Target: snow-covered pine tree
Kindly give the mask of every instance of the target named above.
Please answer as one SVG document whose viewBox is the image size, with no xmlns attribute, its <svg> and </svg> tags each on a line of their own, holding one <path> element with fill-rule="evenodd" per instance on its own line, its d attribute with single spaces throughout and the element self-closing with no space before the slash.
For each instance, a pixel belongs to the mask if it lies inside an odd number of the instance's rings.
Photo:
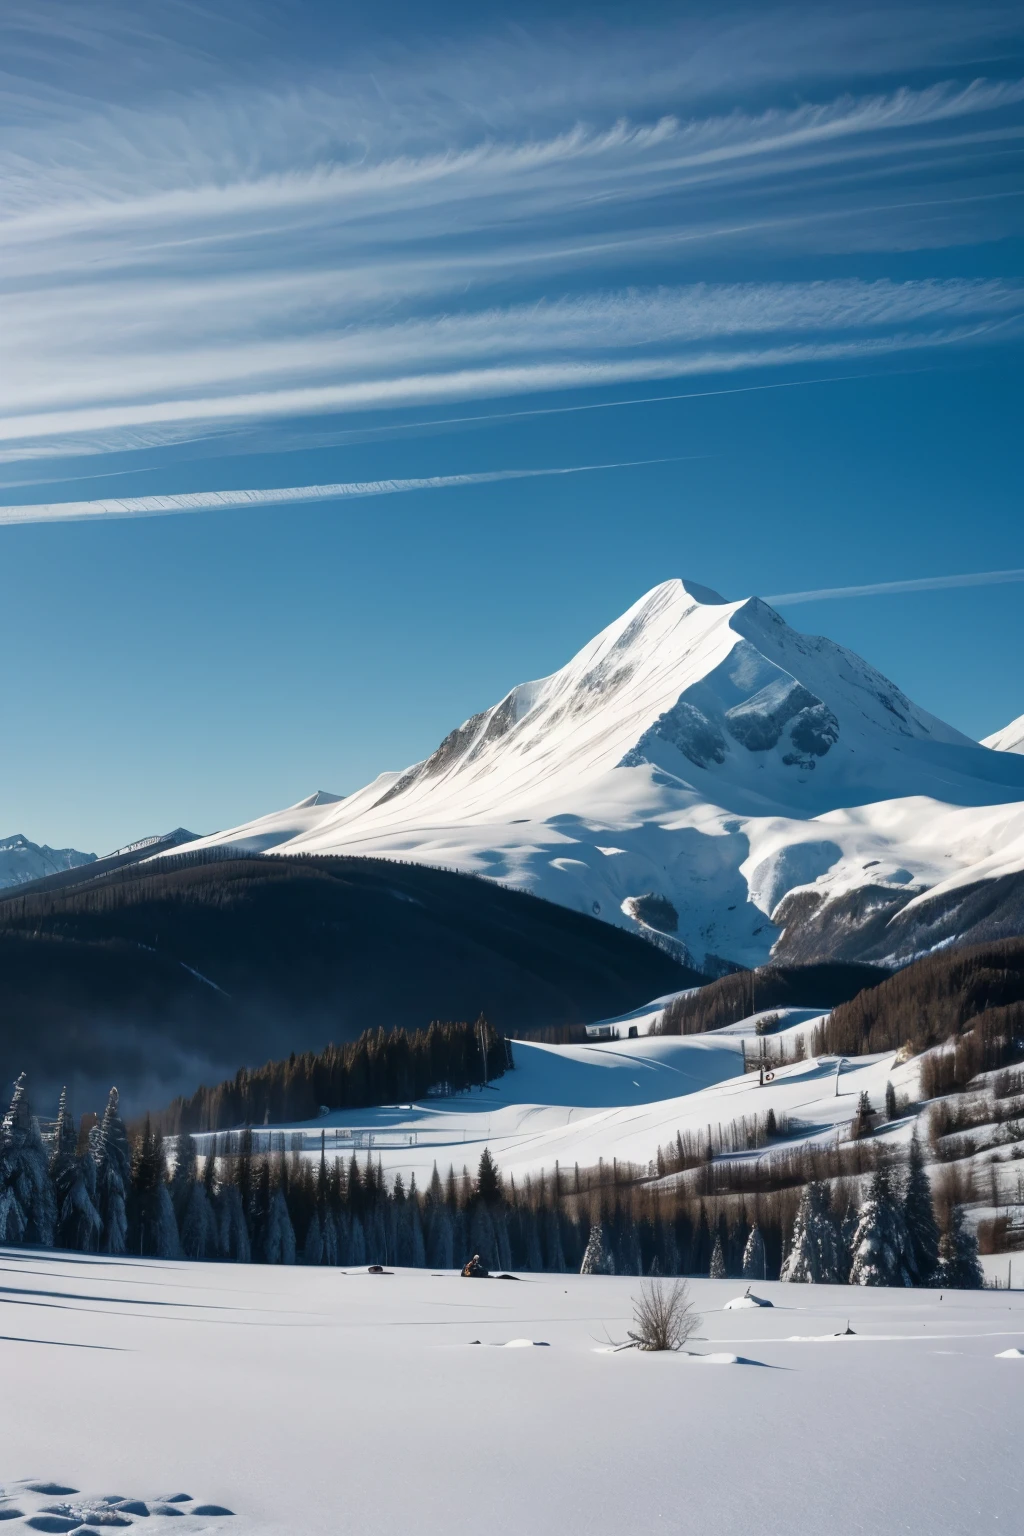
<svg viewBox="0 0 1024 1536">
<path fill-rule="evenodd" d="M 615 1274 L 614 1264 L 603 1227 L 600 1223 L 592 1223 L 586 1249 L 581 1265 L 580 1274 Z"/>
<path fill-rule="evenodd" d="M 51 1176 L 54 1176 L 62 1164 L 74 1157 L 77 1151 L 77 1134 L 68 1102 L 66 1085 L 61 1091 L 51 1149 L 50 1166 Z"/>
<path fill-rule="evenodd" d="M 716 1235 L 710 1261 L 710 1279 L 723 1279 L 727 1277 L 726 1267 L 720 1235 Z"/>
<path fill-rule="evenodd" d="M 896 1119 L 898 1111 L 895 1090 L 891 1079 L 887 1079 L 885 1089 L 885 1117 L 887 1122 L 891 1122 Z"/>
<path fill-rule="evenodd" d="M 766 1255 L 763 1236 L 756 1222 L 752 1227 L 747 1239 L 743 1254 L 742 1267 L 743 1279 L 766 1280 Z"/>
<path fill-rule="evenodd" d="M 127 1202 L 131 1184 L 131 1151 L 123 1121 L 120 1115 L 118 1090 L 114 1086 L 110 1091 L 106 1108 L 95 1139 L 96 1173 L 96 1203 L 101 1219 L 100 1251 L 115 1256 L 127 1251 Z"/>
<path fill-rule="evenodd" d="M 916 1134 L 911 1141 L 904 1197 L 904 1214 L 909 1241 L 908 1261 L 914 1284 L 928 1287 L 935 1279 L 939 1261 L 939 1231 L 933 1208 L 930 1183 L 925 1168 L 923 1155 Z"/>
<path fill-rule="evenodd" d="M 16 1083 L 10 1107 L 0 1128 L 0 1241 L 53 1247 L 56 1216 L 56 1203 L 49 1173 L 47 1152 L 29 1102 L 27 1076 L 22 1072 Z"/>
<path fill-rule="evenodd" d="M 831 1214 L 831 1191 L 826 1181 L 811 1182 L 804 1188 L 794 1223 L 791 1245 L 781 1269 L 780 1280 L 802 1283 L 842 1283 L 846 1280 L 844 1251 L 838 1228 Z"/>
<path fill-rule="evenodd" d="M 977 1289 L 984 1287 L 984 1273 L 979 1261 L 977 1238 L 966 1224 L 964 1210 L 961 1205 L 954 1205 L 951 1209 L 948 1229 L 941 1237 L 939 1247 L 939 1258 L 935 1283 L 951 1289 Z"/>
<path fill-rule="evenodd" d="M 58 1247 L 91 1252 L 98 1244 L 102 1224 L 95 1203 L 95 1163 L 88 1153 L 80 1157 L 77 1151 L 77 1134 L 67 1100 L 66 1087 L 61 1094 L 49 1170 L 56 1203 L 55 1243 Z"/>
<path fill-rule="evenodd" d="M 853 1241 L 853 1256 L 850 1277 L 850 1284 L 881 1286 L 911 1285 L 909 1262 L 909 1240 L 901 1200 L 895 1188 L 891 1169 L 881 1166 L 872 1177 Z"/>
</svg>

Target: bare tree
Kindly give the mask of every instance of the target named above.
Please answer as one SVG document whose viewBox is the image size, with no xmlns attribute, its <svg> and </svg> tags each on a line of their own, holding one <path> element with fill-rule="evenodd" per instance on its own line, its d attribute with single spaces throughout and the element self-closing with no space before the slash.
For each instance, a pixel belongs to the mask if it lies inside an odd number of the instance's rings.
<svg viewBox="0 0 1024 1536">
<path fill-rule="evenodd" d="M 634 1299 L 634 1328 L 627 1331 L 628 1345 L 645 1351 L 675 1351 L 681 1349 L 701 1326 L 702 1317 L 694 1312 L 687 1283 L 678 1279 L 669 1288 L 658 1279 L 641 1285 L 641 1296 Z"/>
</svg>

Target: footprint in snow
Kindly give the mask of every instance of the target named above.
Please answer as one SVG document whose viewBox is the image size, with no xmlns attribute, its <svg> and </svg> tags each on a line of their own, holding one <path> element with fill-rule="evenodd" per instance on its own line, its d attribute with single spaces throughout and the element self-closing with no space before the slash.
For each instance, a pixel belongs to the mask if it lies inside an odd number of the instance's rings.
<svg viewBox="0 0 1024 1536">
<path fill-rule="evenodd" d="M 4 1528 L 11 1531 L 28 1530 L 52 1533 L 74 1532 L 87 1536 L 89 1531 L 134 1526 L 140 1518 L 147 1521 L 146 1531 L 159 1532 L 161 1519 L 193 1515 L 205 1518 L 233 1516 L 234 1511 L 215 1503 L 196 1503 L 190 1494 L 177 1492 L 150 1500 L 127 1498 L 120 1494 L 99 1496 L 82 1494 L 76 1489 L 62 1483 L 24 1480 L 9 1491 L 0 1489 L 0 1520 L 19 1523 Z"/>
</svg>

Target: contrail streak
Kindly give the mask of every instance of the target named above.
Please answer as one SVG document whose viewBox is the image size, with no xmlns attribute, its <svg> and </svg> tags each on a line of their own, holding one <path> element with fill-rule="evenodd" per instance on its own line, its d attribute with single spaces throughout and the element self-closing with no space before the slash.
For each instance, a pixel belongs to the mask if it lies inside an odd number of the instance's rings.
<svg viewBox="0 0 1024 1536">
<path fill-rule="evenodd" d="M 1024 567 L 1004 570 L 931 577 L 888 582 L 770 595 L 763 600 L 775 606 L 835 599 L 1013 583 L 1024 582 Z"/>
<path fill-rule="evenodd" d="M 93 519 L 150 517 L 268 505 L 362 498 L 423 490 L 479 485 L 519 479 L 576 474 L 683 461 L 681 456 L 564 467 L 532 469 L 512 469 L 440 476 L 341 483 L 282 488 L 212 491 L 7 506 L 0 507 L 0 523 L 6 525 Z"/>
</svg>

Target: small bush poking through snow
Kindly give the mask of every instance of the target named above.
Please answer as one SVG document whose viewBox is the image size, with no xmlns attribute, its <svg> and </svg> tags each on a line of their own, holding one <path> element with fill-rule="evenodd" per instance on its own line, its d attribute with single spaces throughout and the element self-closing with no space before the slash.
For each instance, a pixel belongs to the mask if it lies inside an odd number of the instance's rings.
<svg viewBox="0 0 1024 1536">
<path fill-rule="evenodd" d="M 694 1311 L 686 1281 L 677 1280 L 669 1287 L 657 1279 L 641 1285 L 641 1296 L 634 1299 L 634 1328 L 627 1333 L 631 1346 L 646 1351 L 673 1351 L 681 1349 L 702 1324 L 702 1317 Z"/>
</svg>

